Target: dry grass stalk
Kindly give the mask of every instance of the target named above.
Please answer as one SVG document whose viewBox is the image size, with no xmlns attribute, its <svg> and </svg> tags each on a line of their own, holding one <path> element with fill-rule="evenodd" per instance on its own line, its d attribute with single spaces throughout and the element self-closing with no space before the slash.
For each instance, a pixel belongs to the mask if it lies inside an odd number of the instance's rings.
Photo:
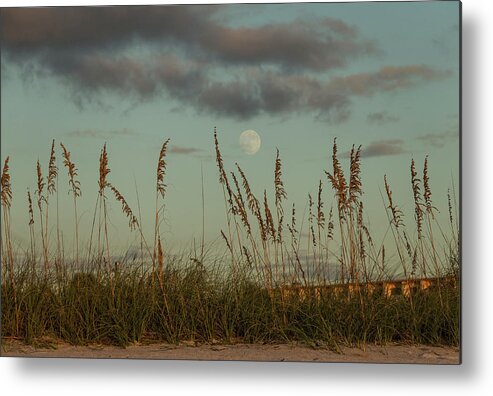
<svg viewBox="0 0 493 396">
<path fill-rule="evenodd" d="M 31 195 L 29 189 L 27 193 L 28 199 L 28 205 L 29 221 L 28 225 L 34 225 L 34 215 L 33 211 L 32 200 Z"/>
<path fill-rule="evenodd" d="M 60 143 L 62 150 L 63 163 L 67 170 L 68 175 L 69 179 L 69 184 L 71 191 L 73 195 L 74 205 L 74 221 L 75 235 L 76 255 L 75 264 L 78 268 L 79 260 L 79 239 L 78 226 L 77 203 L 77 198 L 81 196 L 81 192 L 80 183 L 77 179 L 78 174 L 77 172 L 78 170 L 74 164 L 71 159 L 71 154 L 63 144 L 64 143 Z"/>
<path fill-rule="evenodd" d="M 392 196 L 392 192 L 388 183 L 386 175 L 384 175 L 384 180 L 385 188 L 389 204 L 388 208 L 391 210 L 392 216 L 392 221 L 396 228 L 398 228 L 403 225 L 403 214 L 401 210 L 394 204 Z"/>
<path fill-rule="evenodd" d="M 336 191 L 339 209 L 341 219 L 347 206 L 347 190 L 348 188 L 337 154 L 338 149 L 336 139 L 334 138 L 332 157 L 333 172 L 332 174 L 326 171 L 325 172 L 328 178 L 331 183 L 334 190 Z"/>
<path fill-rule="evenodd" d="M 424 164 L 423 177 L 424 195 L 425 205 L 427 213 L 428 213 L 433 216 L 433 210 L 436 209 L 432 204 L 432 195 L 429 181 L 428 168 L 428 156 L 426 156 Z"/>
<path fill-rule="evenodd" d="M 228 232 L 228 248 L 231 253 L 231 262 L 233 271 L 236 275 L 236 258 L 234 252 L 233 241 L 231 227 L 231 215 L 233 216 L 233 220 L 238 227 L 236 221 L 237 209 L 234 200 L 232 191 L 228 180 L 219 146 L 216 127 L 214 127 L 214 141 L 216 157 L 216 162 L 219 173 L 219 181 L 222 187 L 225 206 Z M 238 234 L 238 228 L 237 229 Z"/>
<path fill-rule="evenodd" d="M 275 189 L 275 203 L 277 214 L 278 223 L 277 232 L 277 240 L 279 244 L 282 244 L 282 237 L 284 212 L 282 204 L 282 201 L 287 199 L 287 194 L 284 187 L 284 184 L 281 178 L 282 174 L 282 164 L 279 153 L 279 149 L 276 149 L 275 172 L 275 177 L 274 181 Z"/>
<path fill-rule="evenodd" d="M 352 269 L 353 261 L 352 257 L 350 258 L 348 264 L 347 240 L 346 242 L 347 237 L 343 227 L 343 225 L 347 220 L 347 213 L 350 205 L 348 203 L 348 186 L 337 155 L 338 150 L 336 138 L 334 141 L 332 151 L 332 173 L 325 171 L 326 174 L 335 192 L 338 208 L 338 219 L 341 238 L 340 276 L 340 280 L 344 283 L 346 279 L 346 267 L 349 265 Z M 352 241 L 351 239 L 349 241 L 349 254 L 353 256 Z M 349 227 L 349 237 L 352 238 L 352 231 Z"/>
<path fill-rule="evenodd" d="M 50 156 L 48 165 L 47 182 L 47 193 L 45 199 L 46 206 L 45 223 L 45 241 L 47 252 L 49 248 L 49 196 L 56 192 L 56 184 L 58 173 L 58 168 L 56 164 L 55 147 L 55 141 L 53 138 L 50 152 Z"/>
<path fill-rule="evenodd" d="M 244 255 L 245 255 L 246 260 L 249 267 L 250 268 L 252 268 L 253 264 L 252 256 L 251 255 L 248 250 L 246 246 L 243 245 L 242 247 Z"/>
<path fill-rule="evenodd" d="M 166 185 L 164 181 L 166 173 L 166 167 L 167 165 L 165 159 L 170 139 L 166 139 L 162 145 L 158 158 L 156 173 L 156 187 L 155 210 L 154 237 L 154 243 L 152 261 L 153 264 L 152 269 L 152 281 L 154 285 L 154 283 L 156 260 L 158 259 L 158 242 L 160 233 L 159 228 L 160 221 L 159 196 L 164 199 L 166 191 Z"/>
<path fill-rule="evenodd" d="M 351 203 L 356 204 L 358 198 L 362 192 L 362 186 L 360 174 L 361 172 L 360 166 L 361 146 L 356 149 L 356 151 L 353 144 L 350 156 L 350 171 L 349 192 L 348 203 L 351 204 Z"/>
<path fill-rule="evenodd" d="M 214 128 L 214 137 L 216 157 L 216 163 L 218 167 L 219 173 L 219 179 L 220 183 L 223 187 L 227 193 L 227 198 L 225 192 L 225 198 L 229 206 L 228 212 L 232 212 L 234 216 L 236 213 L 232 195 L 232 190 L 224 167 L 224 163 L 222 157 L 219 146 L 217 134 L 217 130 L 218 129 Z"/>
<path fill-rule="evenodd" d="M 168 138 L 163 144 L 161 148 L 158 160 L 157 171 L 157 178 L 156 187 L 157 191 L 161 196 L 164 199 L 167 185 L 164 183 L 164 179 L 166 171 L 166 166 L 165 157 L 167 152 L 167 148 L 170 141 Z"/>
<path fill-rule="evenodd" d="M 306 286 L 308 285 L 304 270 L 301 264 L 299 257 L 299 244 L 298 231 L 296 228 L 296 212 L 295 205 L 293 202 L 292 206 L 291 217 L 291 224 L 288 224 L 288 229 L 291 235 L 291 246 L 295 261 L 294 269 L 296 277 L 295 281 L 299 282 L 299 274 L 301 274 L 301 279 L 303 280 L 303 284 Z"/>
<path fill-rule="evenodd" d="M 231 174 L 236 189 L 236 193 L 232 193 L 235 201 L 238 214 L 249 236 L 251 235 L 251 226 L 249 222 L 248 216 L 245 204 L 237 178 L 233 171 Z"/>
<path fill-rule="evenodd" d="M 107 183 L 107 187 L 109 187 L 114 194 L 115 197 L 117 201 L 121 203 L 122 209 L 123 214 L 129 219 L 129 226 L 130 230 L 134 230 L 138 228 L 139 227 L 139 223 L 137 218 L 134 214 L 127 202 L 123 196 L 116 187 L 109 183 Z"/>
<path fill-rule="evenodd" d="M 243 188 L 244 188 L 249 208 L 251 212 L 258 221 L 262 241 L 266 241 L 267 236 L 267 232 L 265 224 L 262 217 L 261 212 L 260 203 L 251 190 L 248 180 L 245 174 L 237 162 L 236 164 L 237 168 L 241 176 L 242 180 Z"/>
<path fill-rule="evenodd" d="M 270 236 L 272 242 L 275 243 L 276 241 L 276 231 L 273 218 L 272 213 L 269 207 L 267 197 L 266 190 L 264 190 L 264 208 L 265 218 L 266 238 L 267 241 Z M 266 249 L 265 257 L 266 255 L 265 265 L 267 266 L 267 270 L 269 277 L 270 284 L 269 288 L 273 286 L 272 271 L 269 258 L 269 253 Z M 276 270 L 277 272 L 277 267 Z"/>
<path fill-rule="evenodd" d="M 449 221 L 452 229 L 453 227 L 453 215 L 451 199 L 450 189 L 448 189 L 447 192 L 447 201 L 448 205 Z"/>
<path fill-rule="evenodd" d="M 28 188 L 27 195 L 28 201 L 28 205 L 29 223 L 28 223 L 30 231 L 31 257 L 34 268 L 36 260 L 35 250 L 35 246 L 34 225 L 34 215 L 32 199 L 30 192 Z"/>
<path fill-rule="evenodd" d="M 287 199 L 287 194 L 284 188 L 283 182 L 281 178 L 282 174 L 282 165 L 278 149 L 276 149 L 275 172 L 275 182 L 274 180 L 275 188 L 275 204 L 278 209 L 280 213 L 283 213 L 282 204 L 282 200 Z"/>
<path fill-rule="evenodd" d="M 99 250 L 99 264 L 104 261 L 106 264 L 106 268 L 109 275 L 112 270 L 111 256 L 109 243 L 108 222 L 108 218 L 106 201 L 105 190 L 109 185 L 107 178 L 111 170 L 109 167 L 108 155 L 105 143 L 100 153 L 99 164 L 99 177 L 98 181 L 99 191 L 100 217 L 101 215 L 101 205 L 103 210 L 104 238 L 104 243 L 106 246 L 106 258 L 103 258 L 103 254 L 102 250 Z M 110 276 L 110 286 L 113 297 L 114 294 L 114 281 Z M 100 239 L 98 239 L 98 245 L 100 245 Z M 99 229 L 99 237 L 101 233 Z"/>
<path fill-rule="evenodd" d="M 9 162 L 9 156 L 7 156 L 4 162 L 0 183 L 1 189 L 0 193 L 1 197 L 1 203 L 3 218 L 3 232 L 0 232 L 0 245 L 2 262 L 6 262 L 6 266 L 9 276 L 9 281 L 12 288 L 14 306 L 15 310 L 15 327 L 18 332 L 20 320 L 19 315 L 19 310 L 17 300 L 17 292 L 16 283 L 14 275 L 14 256 L 12 242 L 10 218 L 10 211 L 12 200 L 11 180 Z"/>
<path fill-rule="evenodd" d="M 311 194 L 308 194 L 309 206 L 309 220 L 310 230 L 312 238 L 312 241 L 313 247 L 317 247 L 317 238 L 316 238 L 313 224 L 314 222 L 315 216 L 313 212 L 313 208 L 314 204 Z"/>
<path fill-rule="evenodd" d="M 99 193 L 102 197 L 104 195 L 104 191 L 107 186 L 108 186 L 107 177 L 111 171 L 111 170 L 108 165 L 108 156 L 106 148 L 106 144 L 105 143 L 103 149 L 100 154 L 99 165 L 99 178 L 98 182 L 99 188 Z"/>
<path fill-rule="evenodd" d="M 333 213 L 333 208 L 331 207 L 328 218 L 327 227 L 327 236 L 328 240 L 333 240 L 334 236 L 334 232 Z"/>
<path fill-rule="evenodd" d="M 362 260 L 363 264 L 366 258 L 366 252 L 365 245 L 363 237 L 363 234 L 366 227 L 364 226 L 363 219 L 363 203 L 361 202 L 360 201 L 357 219 L 359 235 L 359 251 L 361 262 Z"/>
<path fill-rule="evenodd" d="M 41 235 L 43 252 L 44 264 L 44 269 L 45 275 L 47 275 L 48 269 L 48 248 L 46 238 L 44 225 L 43 220 L 43 202 L 47 205 L 47 199 L 44 195 L 44 190 L 45 184 L 41 169 L 40 162 L 38 158 L 37 165 L 37 192 L 36 190 L 37 198 L 37 203 L 39 210 L 40 219 Z"/>
<path fill-rule="evenodd" d="M 163 289 L 163 273 L 164 257 L 160 235 L 158 238 L 158 276 L 161 289 Z"/>
<path fill-rule="evenodd" d="M 232 255 L 233 253 L 232 247 L 228 239 L 222 229 L 221 232 L 220 230 L 222 236 L 225 241 L 229 251 L 230 251 Z"/>
<path fill-rule="evenodd" d="M 45 185 L 44 179 L 42 175 L 40 163 L 38 159 L 37 164 L 37 192 L 36 190 L 38 197 L 38 206 L 42 205 L 41 204 L 45 199 L 43 193 Z"/>
<path fill-rule="evenodd" d="M 319 228 L 322 229 L 325 227 L 325 216 L 323 211 L 322 190 L 322 182 L 320 179 L 317 197 L 317 223 Z"/>
<path fill-rule="evenodd" d="M 432 194 L 430 185 L 430 181 L 428 171 L 428 156 L 426 156 L 424 161 L 423 178 L 423 186 L 424 192 L 423 194 L 425 203 L 427 224 L 429 234 L 429 238 L 430 246 L 432 250 L 433 263 L 436 271 L 438 274 L 439 267 L 434 239 L 433 232 L 433 226 L 431 220 L 435 219 L 434 210 L 438 210 L 432 205 Z"/>
<path fill-rule="evenodd" d="M 4 162 L 4 165 L 2 170 L 1 181 L 1 203 L 4 208 L 10 208 L 12 200 L 11 181 L 9 170 L 10 170 L 9 165 L 9 156 L 7 156 Z"/>
<path fill-rule="evenodd" d="M 55 147 L 55 140 L 53 140 L 52 143 L 48 168 L 47 187 L 48 194 L 52 194 L 57 191 L 56 190 L 56 179 L 58 175 L 58 168 L 56 164 Z"/>
<path fill-rule="evenodd" d="M 412 159 L 411 166 L 411 178 L 412 188 L 415 206 L 415 217 L 419 239 L 422 239 L 422 230 L 423 212 L 422 208 L 421 195 L 420 180 L 417 176 L 417 172 L 416 172 L 414 159 Z"/>
<path fill-rule="evenodd" d="M 62 155 L 64 160 L 63 161 L 64 165 L 67 169 L 68 174 L 69 178 L 69 184 L 74 197 L 81 197 L 81 192 L 80 183 L 77 179 L 78 174 L 78 170 L 74 164 L 71 159 L 71 154 L 61 142 L 60 144 L 63 151 Z"/>
<path fill-rule="evenodd" d="M 283 231 L 284 211 L 282 202 L 287 199 L 287 196 L 282 179 L 282 164 L 279 151 L 276 147 L 276 155 L 274 175 L 275 201 L 277 221 L 277 240 L 275 240 L 275 254 L 276 278 L 278 275 L 278 265 L 280 259 L 282 266 L 282 278 L 285 279 L 286 270 L 284 261 L 283 242 Z M 280 257 L 278 256 L 280 251 Z"/>
<path fill-rule="evenodd" d="M 270 209 L 268 203 L 266 192 L 266 190 L 264 190 L 264 205 L 265 219 L 266 226 L 268 233 L 274 242 L 276 239 L 276 232 L 275 228 L 272 214 Z"/>
</svg>

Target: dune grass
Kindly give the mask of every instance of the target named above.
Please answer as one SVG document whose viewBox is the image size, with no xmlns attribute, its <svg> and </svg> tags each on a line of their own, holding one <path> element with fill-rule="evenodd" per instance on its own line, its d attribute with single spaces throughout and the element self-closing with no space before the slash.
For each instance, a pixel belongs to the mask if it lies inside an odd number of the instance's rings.
<svg viewBox="0 0 493 396">
<path fill-rule="evenodd" d="M 2 169 L 2 270 L 1 303 L 2 337 L 18 339 L 35 344 L 48 337 L 79 345 L 98 343 L 124 346 L 134 342 L 159 341 L 174 343 L 191 340 L 203 343 L 221 342 L 272 343 L 298 341 L 314 346 L 326 346 L 335 350 L 341 345 L 358 345 L 395 342 L 459 346 L 460 302 L 460 266 L 458 221 L 453 209 L 454 190 L 448 195 L 449 225 L 438 224 L 433 204 L 427 157 L 420 178 L 414 159 L 409 167 L 414 204 L 414 224 L 405 226 L 403 213 L 393 198 L 389 180 L 384 176 L 384 210 L 393 246 L 376 245 L 368 226 L 362 198 L 361 165 L 361 147 L 351 149 L 347 178 L 339 161 L 337 142 L 333 142 L 331 166 L 325 182 L 319 181 L 315 196 L 308 195 L 308 218 L 299 220 L 294 204 L 286 211 L 288 195 L 283 181 L 281 156 L 277 150 L 274 166 L 273 203 L 265 190 L 257 196 L 252 190 L 246 174 L 237 163 L 233 172 L 226 171 L 215 130 L 214 140 L 219 179 L 224 194 L 225 226 L 221 233 L 227 254 L 216 257 L 204 253 L 204 241 L 198 254 L 164 255 L 161 237 L 162 210 L 159 202 L 165 199 L 166 152 L 169 139 L 162 144 L 157 163 L 153 243 L 148 244 L 141 225 L 140 207 L 138 219 L 123 195 L 109 180 L 109 158 L 105 145 L 100 154 L 99 186 L 88 252 L 79 251 L 77 205 L 82 193 L 76 166 L 66 146 L 60 145 L 74 204 L 74 236 L 77 243 L 73 257 L 67 258 L 59 241 L 54 252 L 48 249 L 48 203 L 57 200 L 58 173 L 53 142 L 51 147 L 46 189 L 39 160 L 36 169 L 38 182 L 34 204 L 28 190 L 28 203 L 30 244 L 21 255 L 13 253 L 10 211 L 12 200 L 8 157 Z M 112 194 L 128 219 L 130 229 L 139 232 L 142 256 L 140 262 L 116 262 L 109 242 L 107 208 Z M 450 281 L 437 282 L 436 287 L 406 295 L 389 296 L 382 292 L 358 286 L 392 278 L 389 268 L 400 266 L 405 280 L 433 277 Z M 330 285 L 344 285 L 343 293 L 335 293 Z M 39 213 L 38 236 L 35 229 L 36 208 Z M 390 260 L 385 249 L 395 251 Z M 332 189 L 325 192 L 325 183 Z M 59 235 L 57 210 L 57 240 Z"/>
</svg>

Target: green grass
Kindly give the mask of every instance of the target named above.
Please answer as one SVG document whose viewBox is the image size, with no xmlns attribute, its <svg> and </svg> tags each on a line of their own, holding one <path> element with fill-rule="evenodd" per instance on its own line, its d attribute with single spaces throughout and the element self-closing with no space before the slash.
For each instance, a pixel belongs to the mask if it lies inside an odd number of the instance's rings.
<svg viewBox="0 0 493 396">
<path fill-rule="evenodd" d="M 347 296 L 327 293 L 318 298 L 312 294 L 303 299 L 296 296 L 282 298 L 277 289 L 270 293 L 244 275 L 226 279 L 218 269 L 207 270 L 193 263 L 185 267 L 168 268 L 164 275 L 163 289 L 158 283 L 152 284 L 150 274 L 143 274 L 141 268 L 114 274 L 112 283 L 104 273 L 82 272 L 72 276 L 54 276 L 36 275 L 27 265 L 15 273 L 16 297 L 8 282 L 2 284 L 2 336 L 18 338 L 30 344 L 47 337 L 78 345 L 97 343 L 122 346 L 145 340 L 172 343 L 189 340 L 205 343 L 215 342 L 274 343 L 297 341 L 310 345 L 324 345 L 334 349 L 341 345 L 360 345 L 366 343 L 411 343 L 458 346 L 459 342 L 459 289 L 446 286 L 415 294 L 412 300 L 399 295 L 389 298 L 377 293 Z"/>
</svg>

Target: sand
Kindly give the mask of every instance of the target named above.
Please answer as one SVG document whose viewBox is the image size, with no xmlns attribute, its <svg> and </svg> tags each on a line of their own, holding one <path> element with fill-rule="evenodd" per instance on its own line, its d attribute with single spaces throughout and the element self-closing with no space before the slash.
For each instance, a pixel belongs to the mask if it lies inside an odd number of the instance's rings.
<svg viewBox="0 0 493 396">
<path fill-rule="evenodd" d="M 338 362 L 383 363 L 434 364 L 460 364 L 459 348 L 416 345 L 396 345 L 378 346 L 370 345 L 363 348 L 341 348 L 341 354 L 325 348 L 312 348 L 297 344 L 263 345 L 258 344 L 210 345 L 197 345 L 191 342 L 175 345 L 159 343 L 147 344 L 134 344 L 125 348 L 104 345 L 76 346 L 60 343 L 42 347 L 35 347 L 26 345 L 14 340 L 3 340 L 1 348 L 1 356 L 22 357 L 96 358 L 139 359 L 196 360 L 260 361 L 291 362 Z"/>
</svg>

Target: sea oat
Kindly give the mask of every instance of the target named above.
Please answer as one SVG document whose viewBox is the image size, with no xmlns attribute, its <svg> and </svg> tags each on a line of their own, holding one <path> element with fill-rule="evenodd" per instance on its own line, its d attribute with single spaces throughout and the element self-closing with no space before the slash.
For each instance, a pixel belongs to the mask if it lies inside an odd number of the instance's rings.
<svg viewBox="0 0 493 396">
<path fill-rule="evenodd" d="M 1 178 L 1 203 L 3 207 L 7 208 L 11 208 L 12 197 L 11 184 L 10 179 L 11 181 L 9 170 L 10 170 L 9 165 L 9 157 L 6 157 L 3 168 Z"/>
<path fill-rule="evenodd" d="M 166 184 L 164 184 L 164 180 L 166 169 L 166 165 L 165 158 L 168 146 L 170 139 L 168 138 L 163 144 L 161 148 L 158 160 L 157 171 L 157 177 L 156 188 L 158 193 L 164 198 L 166 190 Z"/>
<path fill-rule="evenodd" d="M 47 188 L 48 194 L 52 194 L 57 191 L 56 190 L 56 178 L 58 174 L 58 168 L 56 164 L 55 147 L 55 140 L 53 140 L 52 143 L 51 149 L 48 169 Z"/>
<path fill-rule="evenodd" d="M 106 187 L 109 187 L 114 194 L 116 199 L 121 203 L 122 207 L 122 211 L 124 214 L 129 220 L 129 228 L 132 230 L 136 229 L 139 225 L 137 217 L 136 217 L 125 199 L 118 189 L 113 186 L 112 184 L 108 183 L 107 183 Z"/>
<path fill-rule="evenodd" d="M 276 235 L 272 214 L 268 205 L 267 195 L 266 194 L 266 190 L 264 190 L 264 207 L 266 222 L 266 227 L 272 238 L 274 240 L 276 239 Z"/>
<path fill-rule="evenodd" d="M 36 192 L 38 196 L 38 206 L 42 207 L 41 206 L 41 202 L 45 200 L 43 193 L 45 184 L 43 176 L 42 177 L 41 166 L 39 160 L 37 162 L 37 190 Z"/>
<path fill-rule="evenodd" d="M 355 150 L 353 145 L 350 156 L 350 170 L 349 193 L 348 204 L 355 203 L 362 192 L 361 188 L 362 186 L 360 175 L 361 172 L 360 167 L 360 163 L 361 145 Z"/>
<path fill-rule="evenodd" d="M 71 154 L 61 142 L 60 144 L 63 151 L 64 165 L 67 169 L 68 174 L 69 178 L 69 184 L 75 197 L 81 196 L 80 182 L 75 178 L 78 176 L 77 169 L 74 164 L 71 160 Z"/>
<path fill-rule="evenodd" d="M 28 203 L 29 221 L 28 225 L 33 225 L 34 223 L 34 215 L 33 211 L 32 200 L 31 195 L 29 189 L 27 193 L 28 197 Z"/>
<path fill-rule="evenodd" d="M 245 191 L 249 209 L 258 221 L 262 240 L 266 241 L 267 235 L 266 225 L 263 220 L 261 212 L 260 204 L 258 200 L 253 193 L 248 182 L 248 180 L 245 174 L 238 164 L 236 163 L 237 168 L 241 176 L 242 180 L 243 187 Z"/>
<path fill-rule="evenodd" d="M 424 164 L 423 176 L 424 196 L 426 211 L 433 216 L 433 210 L 437 210 L 436 209 L 432 204 L 432 195 L 430 186 L 429 182 L 428 167 L 428 156 L 426 156 Z"/>
<path fill-rule="evenodd" d="M 322 190 L 322 182 L 320 179 L 319 184 L 317 200 L 317 221 L 318 227 L 323 228 L 324 228 L 325 224 L 325 217 L 323 211 Z"/>
<path fill-rule="evenodd" d="M 231 253 L 233 254 L 233 251 L 228 239 L 224 233 L 222 229 L 220 232 L 222 236 L 225 241 L 228 248 Z"/>
<path fill-rule="evenodd" d="M 339 213 L 341 217 L 347 205 L 347 184 L 339 161 L 337 155 L 337 145 L 336 138 L 334 138 L 332 157 L 333 168 L 333 172 L 332 174 L 326 171 L 325 172 L 328 178 L 331 183 L 333 188 L 336 192 L 338 203 Z"/>
<path fill-rule="evenodd" d="M 411 180 L 414 200 L 415 206 L 415 217 L 417 228 L 418 234 L 418 238 L 421 239 L 422 237 L 422 231 L 423 211 L 421 207 L 422 206 L 421 197 L 420 180 L 417 176 L 417 173 L 415 169 L 415 164 L 414 159 L 412 159 L 411 166 Z"/>
<path fill-rule="evenodd" d="M 392 216 L 392 221 L 396 227 L 397 228 L 404 225 L 403 224 L 403 218 L 402 220 L 403 215 L 402 211 L 394 204 L 392 196 L 392 192 L 388 183 L 386 175 L 384 175 L 384 178 L 385 188 L 389 204 L 388 208 L 391 210 Z"/>
<path fill-rule="evenodd" d="M 281 207 L 282 200 L 288 198 L 281 178 L 282 174 L 282 167 L 281 160 L 279 155 L 279 151 L 280 150 L 276 149 L 277 153 L 276 155 L 275 168 L 275 182 L 274 180 L 275 187 L 275 205 L 282 214 L 282 205 Z"/>
<path fill-rule="evenodd" d="M 101 150 L 99 164 L 100 164 L 99 169 L 99 182 L 98 180 L 99 190 L 100 194 L 103 195 L 104 194 L 104 190 L 108 185 L 107 181 L 107 177 L 108 175 L 111 171 L 108 165 L 108 157 L 106 148 L 106 144 L 105 143 L 102 152 Z"/>
<path fill-rule="evenodd" d="M 238 181 L 235 174 L 231 171 L 231 175 L 235 185 L 236 189 L 236 194 L 232 194 L 236 203 L 237 212 L 239 215 L 242 222 L 246 229 L 248 234 L 251 234 L 251 227 L 249 222 L 247 213 L 246 208 Z"/>
<path fill-rule="evenodd" d="M 311 194 L 308 194 L 309 202 L 309 219 L 310 229 L 312 237 L 312 243 L 314 247 L 317 246 L 317 241 L 313 225 L 314 219 L 313 207 L 314 203 Z"/>
<path fill-rule="evenodd" d="M 327 238 L 330 240 L 332 240 L 334 235 L 334 231 L 333 214 L 333 208 L 331 207 L 328 218 L 327 234 Z"/>
<path fill-rule="evenodd" d="M 453 219 L 451 199 L 450 189 L 448 189 L 447 192 L 448 209 L 449 215 L 449 220 L 452 227 L 453 227 Z"/>
</svg>

